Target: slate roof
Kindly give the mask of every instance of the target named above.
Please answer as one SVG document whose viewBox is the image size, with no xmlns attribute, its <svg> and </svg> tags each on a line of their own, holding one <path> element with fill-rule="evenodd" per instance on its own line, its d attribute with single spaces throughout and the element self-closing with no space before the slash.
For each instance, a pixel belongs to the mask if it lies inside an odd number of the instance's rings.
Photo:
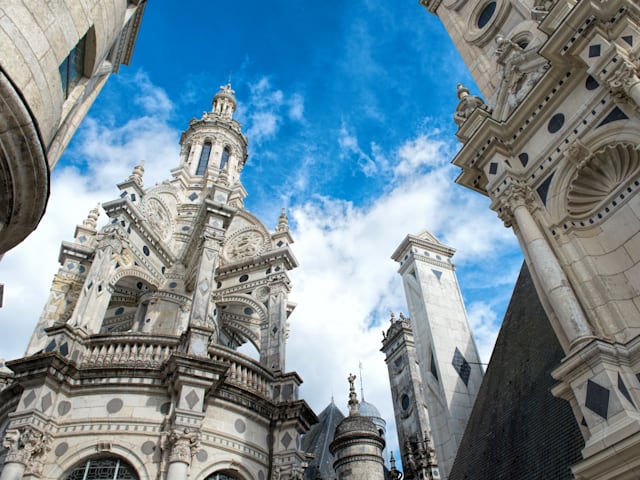
<svg viewBox="0 0 640 480">
<path fill-rule="evenodd" d="M 334 459 L 329 450 L 329 446 L 333 439 L 336 428 L 345 417 L 333 401 L 318 415 L 319 422 L 313 426 L 302 438 L 302 450 L 315 455 L 305 472 L 305 480 L 311 480 L 322 479 L 326 480 L 335 478 L 335 473 L 333 469 L 333 465 Z"/>
<path fill-rule="evenodd" d="M 563 353 L 538 298 L 528 268 L 523 265 L 497 339 L 495 348 L 481 386 L 448 480 L 523 480 L 546 479 L 563 480 L 573 478 L 569 467 L 581 459 L 580 451 L 585 444 L 569 404 L 552 396 L 549 389 L 556 383 L 549 373 L 562 361 Z"/>
</svg>

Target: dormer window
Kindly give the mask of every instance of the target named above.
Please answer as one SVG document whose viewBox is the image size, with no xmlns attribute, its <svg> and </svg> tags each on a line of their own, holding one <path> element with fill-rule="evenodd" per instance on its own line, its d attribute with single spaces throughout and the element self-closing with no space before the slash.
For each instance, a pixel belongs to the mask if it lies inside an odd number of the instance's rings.
<svg viewBox="0 0 640 480">
<path fill-rule="evenodd" d="M 196 171 L 196 175 L 204 175 L 205 171 L 207 167 L 212 147 L 212 142 L 208 141 L 204 143 L 200 156 L 200 157 Z"/>
<path fill-rule="evenodd" d="M 220 163 L 220 167 L 219 167 L 221 170 L 226 168 L 230 154 L 229 148 L 225 147 L 223 150 Z"/>
</svg>

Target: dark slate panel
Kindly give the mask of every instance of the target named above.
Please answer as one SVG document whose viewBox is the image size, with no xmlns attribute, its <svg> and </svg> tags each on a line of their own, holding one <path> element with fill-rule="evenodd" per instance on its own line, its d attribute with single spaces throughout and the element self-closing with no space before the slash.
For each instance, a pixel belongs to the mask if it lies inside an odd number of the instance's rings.
<svg viewBox="0 0 640 480">
<path fill-rule="evenodd" d="M 608 407 L 610 394 L 610 390 L 591 380 L 587 380 L 587 393 L 585 402 L 585 406 L 604 419 L 608 419 Z"/>
<path fill-rule="evenodd" d="M 628 119 L 629 118 L 620 108 L 616 106 L 600 123 L 597 127 L 600 127 L 611 122 Z"/>
<path fill-rule="evenodd" d="M 585 444 L 572 411 L 568 403 L 552 396 L 549 389 L 556 383 L 550 374 L 563 358 L 563 353 L 539 301 L 528 270 L 523 266 L 507 311 L 489 364 L 448 480 L 535 480 L 542 479 L 566 480 L 573 478 L 569 468 L 581 459 L 580 451 Z"/>
</svg>

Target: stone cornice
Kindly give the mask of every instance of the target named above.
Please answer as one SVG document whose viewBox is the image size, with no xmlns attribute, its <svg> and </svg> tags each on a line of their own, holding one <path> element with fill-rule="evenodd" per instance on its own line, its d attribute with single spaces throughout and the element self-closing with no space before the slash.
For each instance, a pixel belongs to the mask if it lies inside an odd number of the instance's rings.
<svg viewBox="0 0 640 480">
<path fill-rule="evenodd" d="M 400 245 L 399 245 L 391 256 L 391 258 L 397 262 L 400 262 L 405 255 L 409 253 L 408 250 L 412 247 L 417 247 L 423 250 L 425 250 L 451 258 L 455 253 L 456 250 L 441 243 L 431 235 L 433 240 L 426 239 L 420 236 L 410 234 L 406 236 Z"/>
<path fill-rule="evenodd" d="M 279 261 L 283 262 L 286 272 L 295 268 L 299 265 L 293 253 L 289 247 L 283 247 L 268 251 L 254 257 L 251 257 L 241 261 L 228 264 L 219 267 L 217 273 L 220 278 L 227 278 L 242 271 L 251 270 L 256 268 L 260 268 L 271 265 Z"/>
</svg>

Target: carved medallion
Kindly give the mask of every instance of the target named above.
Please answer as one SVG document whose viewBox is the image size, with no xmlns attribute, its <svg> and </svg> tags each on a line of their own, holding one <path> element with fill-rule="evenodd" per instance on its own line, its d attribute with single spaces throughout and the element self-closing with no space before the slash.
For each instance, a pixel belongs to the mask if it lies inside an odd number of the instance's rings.
<svg viewBox="0 0 640 480">
<path fill-rule="evenodd" d="M 164 241 L 169 240 L 171 235 L 171 221 L 169 213 L 160 201 L 155 198 L 150 198 L 145 204 L 145 214 L 147 220 L 157 235 Z"/>
<path fill-rule="evenodd" d="M 227 261 L 238 261 L 258 255 L 263 251 L 264 245 L 264 239 L 262 234 L 256 230 L 248 230 L 235 235 L 228 241 L 224 248 L 223 255 Z"/>
</svg>

